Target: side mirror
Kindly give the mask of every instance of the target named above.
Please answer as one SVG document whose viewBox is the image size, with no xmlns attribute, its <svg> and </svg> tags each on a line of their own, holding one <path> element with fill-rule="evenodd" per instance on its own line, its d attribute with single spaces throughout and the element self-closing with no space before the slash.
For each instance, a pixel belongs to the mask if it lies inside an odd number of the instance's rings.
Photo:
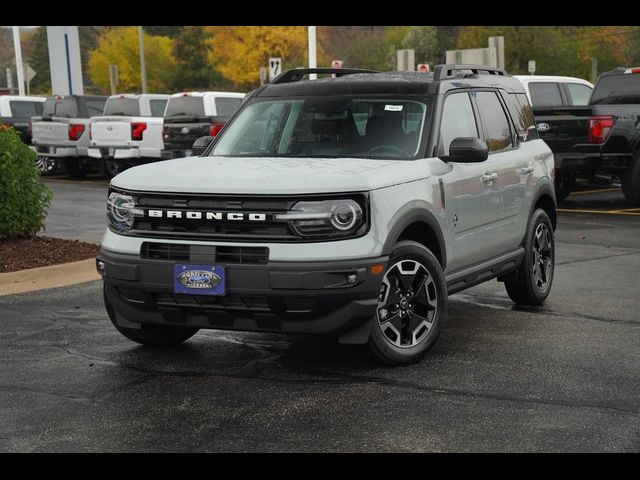
<svg viewBox="0 0 640 480">
<path fill-rule="evenodd" d="M 194 156 L 198 156 L 202 155 L 207 148 L 214 139 L 214 137 L 210 136 L 202 136 L 195 140 L 192 147 L 192 153 Z"/>
<path fill-rule="evenodd" d="M 451 143 L 449 149 L 449 156 L 445 158 L 448 162 L 467 163 L 475 163 L 484 162 L 488 157 L 488 147 L 483 141 L 475 137 L 456 137 Z"/>
</svg>

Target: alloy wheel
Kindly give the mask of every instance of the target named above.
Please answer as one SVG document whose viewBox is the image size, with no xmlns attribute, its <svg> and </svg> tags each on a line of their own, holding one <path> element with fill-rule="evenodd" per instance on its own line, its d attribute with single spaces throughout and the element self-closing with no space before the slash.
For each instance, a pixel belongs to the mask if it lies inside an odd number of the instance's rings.
<svg viewBox="0 0 640 480">
<path fill-rule="evenodd" d="M 438 293 L 433 277 L 424 265 L 415 260 L 402 260 L 389 267 L 383 279 L 378 299 L 378 304 L 376 316 L 378 326 L 381 330 L 385 339 L 394 346 L 402 348 L 410 348 L 415 346 L 427 337 L 437 313 Z"/>
</svg>

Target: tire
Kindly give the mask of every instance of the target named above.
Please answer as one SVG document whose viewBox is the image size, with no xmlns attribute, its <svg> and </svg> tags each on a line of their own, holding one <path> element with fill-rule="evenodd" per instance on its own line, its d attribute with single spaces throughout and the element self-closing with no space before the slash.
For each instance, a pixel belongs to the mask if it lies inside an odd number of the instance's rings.
<svg viewBox="0 0 640 480">
<path fill-rule="evenodd" d="M 88 158 L 68 158 L 64 160 L 64 167 L 66 172 L 69 177 L 76 179 L 84 178 L 88 174 L 91 169 L 91 164 Z"/>
<path fill-rule="evenodd" d="M 55 174 L 58 168 L 58 160 L 54 157 L 50 157 L 39 155 L 36 160 L 36 165 L 39 171 L 42 176 L 47 176 Z"/>
<path fill-rule="evenodd" d="M 387 365 L 403 365 L 416 362 L 422 358 L 436 342 L 446 318 L 447 300 L 446 284 L 441 266 L 435 256 L 422 244 L 409 240 L 397 243 L 390 257 L 381 287 L 378 306 L 369 338 L 368 345 L 371 351 L 380 362 Z"/>
<path fill-rule="evenodd" d="M 620 176 L 622 190 L 624 195 L 629 202 L 634 205 L 640 205 L 640 156 L 636 155 L 632 161 L 628 169 Z"/>
<path fill-rule="evenodd" d="M 108 179 L 110 179 L 114 177 L 126 169 L 121 161 L 116 160 L 110 156 L 109 158 L 103 159 L 101 163 L 101 171 L 102 175 Z"/>
<path fill-rule="evenodd" d="M 546 212 L 541 209 L 536 209 L 531 218 L 527 229 L 525 245 L 525 255 L 519 268 L 516 279 L 509 281 L 505 281 L 505 287 L 509 296 L 516 304 L 537 306 L 542 304 L 549 294 L 553 282 L 555 259 L 555 245 L 552 224 Z"/>
<path fill-rule="evenodd" d="M 185 341 L 194 335 L 200 330 L 197 328 L 177 327 L 143 324 L 140 329 L 136 329 L 121 327 L 116 323 L 115 312 L 107 298 L 106 291 L 106 287 L 103 286 L 103 295 L 105 307 L 112 323 L 119 332 L 126 338 L 135 342 L 146 346 L 161 347 L 167 347 L 176 345 Z"/>
<path fill-rule="evenodd" d="M 556 179 L 555 185 L 555 189 L 556 197 L 557 201 L 561 201 L 567 198 L 575 188 L 576 183 L 575 178 L 569 176 L 565 176 Z"/>
</svg>

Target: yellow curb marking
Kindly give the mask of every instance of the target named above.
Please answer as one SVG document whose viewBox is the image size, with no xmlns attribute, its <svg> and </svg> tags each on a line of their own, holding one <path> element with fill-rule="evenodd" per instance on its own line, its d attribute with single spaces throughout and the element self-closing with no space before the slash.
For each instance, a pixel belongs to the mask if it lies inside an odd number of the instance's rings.
<svg viewBox="0 0 640 480">
<path fill-rule="evenodd" d="M 558 212 L 575 213 L 587 213 L 600 214 L 621 215 L 636 216 L 640 216 L 640 212 L 629 211 L 625 210 L 608 210 L 610 211 L 602 210 L 578 209 L 557 209 Z M 639 210 L 637 209 L 629 209 L 632 210 Z"/>
<path fill-rule="evenodd" d="M 50 266 L 33 268 L 14 272 L 0 273 L 0 296 L 34 291 L 77 284 L 100 279 L 100 275 L 96 272 L 95 261 L 94 257 L 86 260 Z"/>
<path fill-rule="evenodd" d="M 587 194 L 604 192 L 621 191 L 621 189 L 619 188 L 607 188 L 605 189 L 592 190 L 580 191 L 573 192 L 569 195 L 573 196 L 576 195 L 583 195 Z"/>
</svg>

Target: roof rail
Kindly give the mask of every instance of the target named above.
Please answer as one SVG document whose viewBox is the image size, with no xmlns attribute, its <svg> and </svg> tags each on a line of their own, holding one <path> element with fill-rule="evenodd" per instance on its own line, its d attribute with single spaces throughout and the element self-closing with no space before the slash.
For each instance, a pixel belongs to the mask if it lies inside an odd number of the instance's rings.
<svg viewBox="0 0 640 480">
<path fill-rule="evenodd" d="M 370 73 L 379 73 L 378 71 L 363 69 L 341 68 L 298 68 L 285 71 L 273 79 L 271 83 L 276 84 L 300 81 L 306 75 L 315 73 L 318 74 L 334 74 L 338 77 L 351 74 Z"/>
<path fill-rule="evenodd" d="M 498 75 L 503 76 L 507 75 L 506 70 L 498 68 L 480 65 L 464 64 L 442 64 L 440 65 L 436 65 L 434 71 L 434 81 L 437 81 L 452 77 L 452 72 L 458 70 L 470 70 L 475 74 L 480 74 L 480 71 L 490 75 Z"/>
</svg>

